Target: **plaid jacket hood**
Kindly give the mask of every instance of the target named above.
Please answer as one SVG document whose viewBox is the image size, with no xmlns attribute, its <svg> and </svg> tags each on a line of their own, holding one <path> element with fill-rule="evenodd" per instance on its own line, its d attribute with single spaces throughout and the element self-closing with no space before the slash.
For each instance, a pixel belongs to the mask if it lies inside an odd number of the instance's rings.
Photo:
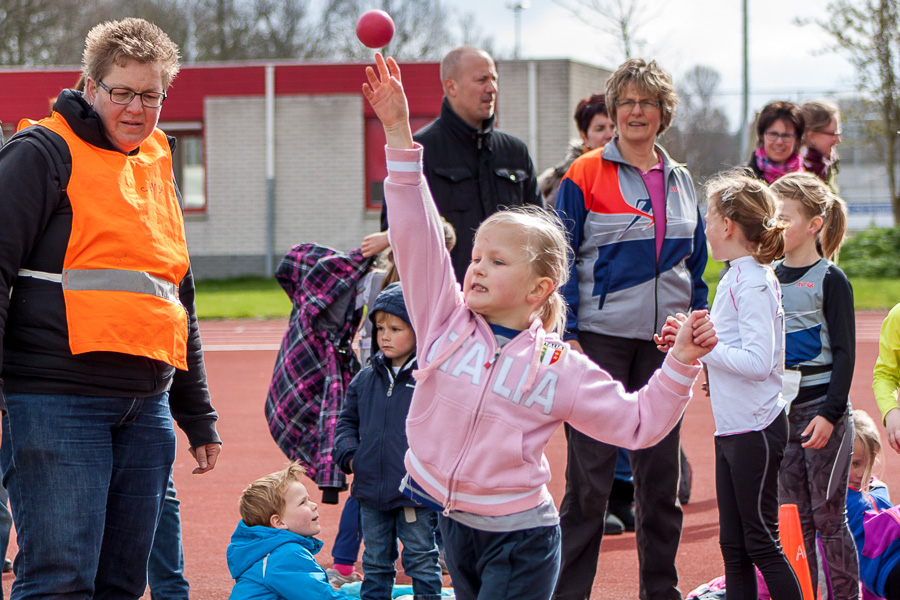
<svg viewBox="0 0 900 600">
<path fill-rule="evenodd" d="M 319 486 L 346 489 L 346 477 L 333 461 L 334 434 L 347 386 L 360 367 L 350 346 L 361 317 L 360 312 L 354 309 L 357 283 L 370 268 L 373 259 L 363 257 L 359 249 L 346 254 L 330 248 L 313 244 L 302 244 L 294 247 L 284 257 L 276 273 L 276 278 L 292 301 L 293 307 L 288 327 L 278 353 L 266 403 L 266 416 L 272 436 L 289 459 L 299 461 Z"/>
</svg>

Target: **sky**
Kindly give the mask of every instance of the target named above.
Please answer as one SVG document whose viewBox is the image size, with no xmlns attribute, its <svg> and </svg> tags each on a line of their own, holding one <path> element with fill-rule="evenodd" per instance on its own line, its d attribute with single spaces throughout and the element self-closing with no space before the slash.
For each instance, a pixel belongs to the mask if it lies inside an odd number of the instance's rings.
<svg viewBox="0 0 900 600">
<path fill-rule="evenodd" d="M 828 97 L 834 99 L 854 93 L 854 70 L 842 54 L 826 51 L 831 38 L 815 24 L 797 25 L 796 18 L 823 19 L 825 0 L 749 0 L 750 120 L 755 111 L 773 99 L 806 100 Z M 742 0 L 643 0 L 652 6 L 651 15 L 637 36 L 645 41 L 634 54 L 648 59 L 652 58 L 672 73 L 677 85 L 679 76 L 698 64 L 714 68 L 722 75 L 720 104 L 726 111 L 733 131 L 739 126 L 742 82 Z M 595 29 L 552 0 L 530 0 L 530 7 L 521 12 L 521 58 L 569 58 L 614 70 L 621 59 L 618 42 L 611 36 Z M 514 0 L 454 0 L 450 3 L 455 9 L 475 14 L 482 33 L 493 36 L 497 51 L 511 56 L 515 45 L 515 16 L 509 7 Z"/>
</svg>

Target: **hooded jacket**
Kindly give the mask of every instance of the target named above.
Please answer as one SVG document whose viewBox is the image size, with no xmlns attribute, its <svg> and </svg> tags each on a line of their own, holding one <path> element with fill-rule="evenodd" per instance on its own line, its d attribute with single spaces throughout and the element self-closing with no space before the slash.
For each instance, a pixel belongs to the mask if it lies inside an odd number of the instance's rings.
<svg viewBox="0 0 900 600">
<path fill-rule="evenodd" d="M 892 518 L 871 519 L 876 514 L 889 510 L 892 506 L 887 489 L 881 481 L 874 481 L 867 493 L 849 488 L 846 501 L 848 524 L 855 538 L 859 559 L 860 579 L 868 590 L 881 598 L 885 597 L 885 584 L 891 572 L 900 561 L 900 544 L 898 540 L 897 521 Z M 894 539 L 887 545 L 874 543 L 885 539 Z M 867 536 L 873 538 L 867 542 Z"/>
<path fill-rule="evenodd" d="M 187 370 L 176 369 L 163 361 L 119 352 L 100 351 L 72 354 L 61 284 L 29 277 L 16 277 L 20 270 L 61 274 L 73 225 L 72 207 L 66 192 L 73 169 L 71 150 L 61 136 L 42 126 L 31 126 L 17 133 L 0 149 L 0 327 L 2 370 L 1 392 L 71 394 L 107 397 L 147 397 L 167 391 L 173 416 L 193 447 L 220 442 L 215 427 L 217 415 L 211 406 L 194 302 L 195 290 L 190 268 L 178 285 L 178 298 L 185 309 L 188 326 L 186 354 Z M 117 151 L 106 137 L 100 118 L 79 92 L 63 90 L 53 108 L 81 140 L 103 152 Z M 168 138 L 170 148 L 174 148 L 174 138 Z"/>
<path fill-rule="evenodd" d="M 423 490 L 449 510 L 460 510 L 486 516 L 502 516 L 534 508 L 550 497 L 545 487 L 551 476 L 544 450 L 552 434 L 564 422 L 603 442 L 632 449 L 651 446 L 663 438 L 679 420 L 690 397 L 691 386 L 701 367 L 682 364 L 669 355 L 647 385 L 636 393 L 626 393 L 623 387 L 584 355 L 573 351 L 555 334 L 547 334 L 538 318 L 500 349 L 486 319 L 466 307 L 442 238 L 440 219 L 421 171 L 422 147 L 411 150 L 387 149 L 388 178 L 385 183 L 385 196 L 394 219 L 389 233 L 397 267 L 406 292 L 406 303 L 417 338 L 417 353 L 420 369 L 407 422 L 408 450 L 405 461 L 408 472 Z"/>
<path fill-rule="evenodd" d="M 229 600 L 322 600 L 335 598 L 344 599 L 350 597 L 332 588 L 323 569 L 313 557 L 322 549 L 323 542 L 315 538 L 302 536 L 286 530 L 263 526 L 250 527 L 240 520 L 233 534 L 226 553 L 229 571 L 235 582 Z"/>
<path fill-rule="evenodd" d="M 536 172 L 526 144 L 517 137 L 494 129 L 495 115 L 483 121 L 480 131 L 463 120 L 450 106 L 445 97 L 442 103 L 440 116 L 417 132 L 413 138 L 425 148 L 424 173 L 439 212 L 456 230 L 457 242 L 451 254 L 458 281 L 462 282 L 471 257 L 475 229 L 489 216 L 502 208 L 528 204 L 543 206 L 536 179 Z M 382 210 L 382 230 L 387 229 L 389 216 L 387 203 Z"/>
<path fill-rule="evenodd" d="M 335 430 L 347 387 L 360 366 L 350 346 L 361 317 L 361 310 L 356 309 L 357 284 L 370 268 L 373 259 L 363 257 L 359 249 L 346 254 L 330 248 L 313 244 L 300 244 L 292 248 L 284 257 L 276 272 L 276 278 L 291 300 L 293 306 L 288 326 L 279 349 L 266 401 L 265 412 L 270 432 L 278 445 L 288 458 L 301 462 L 320 488 L 324 488 L 323 502 L 337 504 L 337 490 L 346 490 L 346 477 L 336 465 L 333 455 Z"/>
<path fill-rule="evenodd" d="M 405 475 L 404 456 L 408 447 L 405 425 L 415 386 L 413 371 L 416 365 L 414 353 L 406 362 L 395 377 L 389 360 L 380 350 L 372 357 L 371 364 L 362 370 L 351 382 L 336 430 L 335 453 L 336 463 L 347 473 L 354 473 L 351 494 L 359 502 L 381 511 L 387 511 L 404 506 L 422 506 L 399 492 L 400 482 Z M 374 322 L 376 311 L 384 311 L 399 317 L 410 324 L 399 283 L 393 283 L 380 293 L 368 317 Z M 352 472 L 349 465 L 352 459 L 354 463 Z M 373 341 L 377 343 L 377 337 L 373 336 Z"/>
</svg>

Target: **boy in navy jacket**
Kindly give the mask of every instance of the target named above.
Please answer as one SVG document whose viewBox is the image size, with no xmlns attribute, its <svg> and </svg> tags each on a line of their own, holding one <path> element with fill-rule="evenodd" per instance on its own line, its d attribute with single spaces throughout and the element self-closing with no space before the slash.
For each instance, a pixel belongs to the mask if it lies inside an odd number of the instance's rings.
<svg viewBox="0 0 900 600">
<path fill-rule="evenodd" d="M 423 599 L 440 598 L 442 580 L 434 534 L 438 513 L 413 501 L 399 491 L 401 481 L 406 473 L 403 460 L 407 447 L 405 424 L 415 384 L 414 378 L 416 338 L 405 307 L 400 283 L 394 283 L 383 290 L 376 300 L 370 315 L 375 327 L 374 341 L 379 349 L 370 362 L 350 383 L 336 431 L 335 460 L 345 472 L 354 473 L 351 495 L 359 502 L 364 542 L 362 600 L 386 600 L 390 598 L 396 572 L 394 566 L 399 553 L 398 538 L 403 544 L 402 562 L 405 574 L 411 577 L 415 596 Z"/>
</svg>

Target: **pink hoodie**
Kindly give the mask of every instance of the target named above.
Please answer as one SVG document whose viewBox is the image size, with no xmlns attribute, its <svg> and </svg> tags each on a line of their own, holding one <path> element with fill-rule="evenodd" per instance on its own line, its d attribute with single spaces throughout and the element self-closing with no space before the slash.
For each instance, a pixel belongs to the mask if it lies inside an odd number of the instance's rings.
<svg viewBox="0 0 900 600">
<path fill-rule="evenodd" d="M 466 306 L 446 249 L 439 216 L 422 173 L 422 147 L 411 150 L 386 149 L 388 173 L 384 191 L 390 217 L 390 239 L 411 321 L 417 335 L 418 379 L 406 425 L 409 447 L 404 463 L 415 482 L 447 508 L 495 517 L 535 508 L 545 496 L 551 470 L 543 451 L 553 433 L 564 422 L 601 441 L 631 449 L 644 448 L 659 442 L 681 418 L 700 366 L 686 366 L 669 356 L 644 389 L 632 394 L 582 354 L 573 351 L 555 334 L 546 334 L 539 319 L 500 349 L 486 320 Z"/>
</svg>

